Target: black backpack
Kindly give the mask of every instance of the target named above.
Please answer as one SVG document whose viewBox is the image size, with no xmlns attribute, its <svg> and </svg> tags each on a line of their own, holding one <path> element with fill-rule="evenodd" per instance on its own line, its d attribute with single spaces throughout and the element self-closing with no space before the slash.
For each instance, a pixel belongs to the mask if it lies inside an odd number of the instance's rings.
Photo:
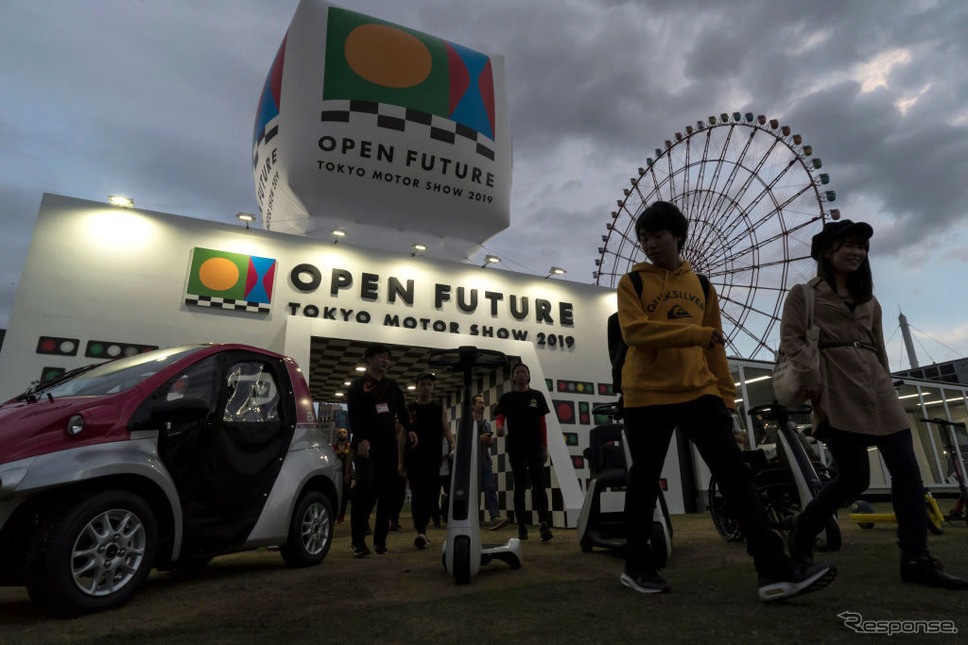
<svg viewBox="0 0 968 645">
<path fill-rule="evenodd" d="M 617 311 L 608 317 L 607 326 L 609 354 L 612 370 L 613 393 L 617 395 L 622 393 L 621 385 L 622 373 L 628 348 L 622 335 Z M 628 274 L 639 297 L 641 297 L 643 286 L 641 277 L 638 272 L 633 271 Z M 704 298 L 708 300 L 709 286 L 709 279 L 704 274 L 696 274 L 703 289 Z"/>
</svg>

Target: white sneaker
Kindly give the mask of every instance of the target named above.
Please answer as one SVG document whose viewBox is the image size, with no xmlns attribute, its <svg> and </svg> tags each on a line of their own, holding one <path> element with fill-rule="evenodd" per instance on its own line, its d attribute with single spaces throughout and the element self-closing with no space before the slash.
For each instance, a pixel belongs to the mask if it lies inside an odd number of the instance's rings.
<svg viewBox="0 0 968 645">
<path fill-rule="evenodd" d="M 422 533 L 417 535 L 414 541 L 414 546 L 419 550 L 423 550 L 428 546 L 430 542 L 424 533 Z"/>
<path fill-rule="evenodd" d="M 790 570 L 780 578 L 774 579 L 759 576 L 758 581 L 758 593 L 760 601 L 769 602 L 787 598 L 822 589 L 829 585 L 835 578 L 837 573 L 836 568 L 831 565 L 820 563 L 808 565 L 791 563 Z"/>
</svg>

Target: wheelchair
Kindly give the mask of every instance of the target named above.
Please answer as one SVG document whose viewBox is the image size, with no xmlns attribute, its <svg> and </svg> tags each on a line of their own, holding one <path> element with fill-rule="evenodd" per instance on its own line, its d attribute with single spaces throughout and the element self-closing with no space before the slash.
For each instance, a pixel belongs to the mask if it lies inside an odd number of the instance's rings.
<svg viewBox="0 0 968 645">
<path fill-rule="evenodd" d="M 743 451 L 744 463 L 750 470 L 771 528 L 785 535 L 789 534 L 795 517 L 831 477 L 830 470 L 811 460 L 802 442 L 795 418 L 809 414 L 809 407 L 787 408 L 775 403 L 753 407 L 749 414 L 760 427 L 776 426 L 776 455 L 771 457 L 763 448 Z M 721 491 L 718 482 L 712 476 L 708 488 L 709 509 L 716 529 L 727 542 L 743 541 L 742 532 Z M 835 514 L 828 519 L 823 530 L 817 537 L 816 549 L 824 551 L 838 551 L 842 544 L 842 534 Z"/>
</svg>

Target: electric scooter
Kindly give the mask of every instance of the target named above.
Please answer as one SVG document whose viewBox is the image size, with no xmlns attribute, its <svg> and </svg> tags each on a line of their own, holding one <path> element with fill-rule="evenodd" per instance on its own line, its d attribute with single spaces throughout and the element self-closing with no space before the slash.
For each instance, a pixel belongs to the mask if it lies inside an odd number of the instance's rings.
<svg viewBox="0 0 968 645">
<path fill-rule="evenodd" d="M 966 444 L 959 442 L 957 434 L 958 430 L 963 436 L 968 428 L 964 422 L 956 422 L 938 418 L 922 419 L 948 430 L 943 433 L 945 450 L 948 464 L 947 473 L 948 478 L 954 477 L 959 487 L 960 495 L 953 508 L 946 517 L 949 522 L 962 521 L 968 522 L 968 511 L 966 507 L 968 503 L 968 486 L 966 486 L 966 462 L 968 462 L 968 454 L 966 454 Z"/>
<path fill-rule="evenodd" d="M 520 540 L 512 537 L 506 544 L 482 544 L 478 508 L 480 503 L 478 466 L 479 434 L 472 412 L 472 375 L 474 367 L 493 367 L 507 364 L 507 356 L 501 352 L 481 349 L 471 346 L 463 346 L 453 350 L 434 350 L 429 355 L 428 364 L 432 366 L 448 367 L 453 371 L 463 371 L 463 402 L 460 424 L 457 436 L 449 501 L 447 536 L 442 548 L 442 563 L 448 573 L 454 577 L 456 584 L 468 584 L 471 578 L 478 574 L 480 567 L 496 559 L 506 562 L 512 569 L 519 569 L 522 562 Z"/>
<path fill-rule="evenodd" d="M 624 514 L 624 497 L 622 507 L 616 499 L 611 510 L 603 510 L 603 494 L 608 491 L 622 490 L 628 484 L 628 470 L 632 463 L 623 424 L 616 422 L 620 417 L 620 406 L 616 403 L 594 406 L 593 414 L 607 416 L 612 419 L 613 423 L 597 426 L 589 432 L 589 447 L 585 452 L 591 476 L 577 523 L 578 541 L 584 552 L 591 552 L 596 547 L 622 552 L 626 548 L 627 535 Z M 665 567 L 672 553 L 672 528 L 663 492 L 660 485 L 654 510 L 650 542 L 656 568 Z"/>
<path fill-rule="evenodd" d="M 954 428 L 964 428 L 965 424 L 961 422 L 953 422 L 938 418 L 925 418 L 920 420 L 949 430 L 941 433 L 944 440 L 945 451 L 948 455 L 949 477 L 953 476 L 959 484 L 960 496 L 956 506 L 964 506 L 964 502 L 968 497 L 965 482 L 963 462 L 959 460 L 959 453 L 955 446 Z M 864 500 L 856 500 L 851 507 L 850 519 L 863 529 L 872 529 L 876 523 L 896 523 L 896 516 L 894 512 L 876 513 L 869 503 Z M 928 531 L 939 536 L 944 532 L 943 525 L 945 518 L 936 499 L 929 490 L 925 490 L 925 501 Z M 946 519 L 950 520 L 965 519 L 954 513 Z"/>
<path fill-rule="evenodd" d="M 864 500 L 857 500 L 851 506 L 849 517 L 850 521 L 857 523 L 861 529 L 872 529 L 876 523 L 896 523 L 896 516 L 894 512 L 877 513 L 869 503 Z M 930 491 L 925 490 L 925 501 L 928 531 L 933 534 L 941 536 L 944 532 L 943 523 L 945 519 L 936 500 Z"/>
</svg>

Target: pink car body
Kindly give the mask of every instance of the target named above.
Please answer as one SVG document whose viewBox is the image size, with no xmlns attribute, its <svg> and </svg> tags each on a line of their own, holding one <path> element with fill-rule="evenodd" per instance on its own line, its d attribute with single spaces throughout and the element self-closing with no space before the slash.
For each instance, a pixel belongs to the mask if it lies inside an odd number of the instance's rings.
<svg viewBox="0 0 968 645">
<path fill-rule="evenodd" d="M 308 387 L 294 360 L 258 348 L 231 344 L 184 346 L 150 352 L 77 370 L 32 388 L 0 406 L 0 584 L 26 585 L 31 596 L 53 614 L 70 615 L 114 607 L 128 600 L 152 568 L 171 569 L 202 565 L 215 555 L 276 544 L 292 566 L 311 566 L 323 560 L 332 541 L 333 513 L 343 493 L 341 465 L 317 424 Z"/>
</svg>

